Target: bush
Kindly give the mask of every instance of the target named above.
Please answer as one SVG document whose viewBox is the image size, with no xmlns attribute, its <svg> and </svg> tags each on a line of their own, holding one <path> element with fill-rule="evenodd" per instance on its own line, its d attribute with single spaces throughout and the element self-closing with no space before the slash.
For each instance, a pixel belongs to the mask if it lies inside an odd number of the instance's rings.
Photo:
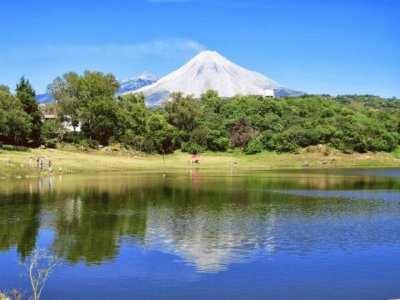
<svg viewBox="0 0 400 300">
<path fill-rule="evenodd" d="M 263 151 L 263 146 L 262 142 L 258 139 L 251 139 L 248 144 L 244 147 L 244 150 L 243 150 L 245 154 L 254 154 L 259 153 Z"/>
<path fill-rule="evenodd" d="M 206 138 L 206 142 L 205 146 L 206 146 L 208 150 L 215 151 L 225 151 L 228 147 L 229 143 L 229 139 L 226 137 L 226 133 L 222 131 L 213 129 L 208 131 Z"/>
<path fill-rule="evenodd" d="M 153 151 L 157 151 L 159 153 L 172 153 L 175 149 L 176 142 L 177 136 L 177 130 L 172 125 L 168 124 L 163 116 L 159 114 L 153 113 L 155 114 L 151 115 L 147 121 L 147 133 L 145 137 L 149 146 L 153 147 Z"/>
<path fill-rule="evenodd" d="M 271 151 L 276 150 L 275 139 L 273 132 L 271 130 L 267 130 L 262 133 L 261 141 L 264 149 L 269 150 Z"/>
<path fill-rule="evenodd" d="M 49 139 L 51 140 L 46 140 L 45 143 L 46 148 L 53 148 L 53 149 L 57 148 L 57 141 L 59 140 L 55 139 Z"/>
<path fill-rule="evenodd" d="M 89 148 L 89 140 L 85 139 L 84 139 L 80 141 L 79 144 L 81 147 L 85 148 Z"/>
<path fill-rule="evenodd" d="M 205 149 L 201 146 L 195 143 L 191 142 L 185 142 L 187 143 L 182 143 L 182 149 L 181 147 L 182 152 L 186 152 L 191 154 L 195 154 L 199 153 L 204 152 Z"/>
<path fill-rule="evenodd" d="M 90 140 L 89 141 L 89 147 L 93 149 L 98 149 L 99 145 L 100 145 L 99 141 L 92 139 Z"/>
<path fill-rule="evenodd" d="M 145 147 L 145 140 L 144 136 L 138 135 L 137 136 L 133 130 L 129 129 L 125 131 L 125 133 L 121 136 L 120 140 L 122 144 L 126 147 L 132 147 L 136 150 L 138 150 L 143 151 Z"/>
<path fill-rule="evenodd" d="M 156 145 L 152 139 L 144 139 L 141 151 L 145 152 L 146 153 L 152 153 L 157 152 L 157 148 Z"/>
<path fill-rule="evenodd" d="M 65 142 L 69 143 L 80 144 L 81 140 L 85 139 L 84 138 L 83 134 L 80 132 L 66 132 L 64 135 L 62 140 Z"/>
<path fill-rule="evenodd" d="M 42 129 L 42 137 L 45 141 L 47 140 L 54 139 L 58 139 L 60 135 L 61 131 L 61 129 L 59 123 L 55 120 L 46 120 L 48 121 L 44 122 Z"/>
<path fill-rule="evenodd" d="M 84 148 L 87 148 L 98 149 L 99 145 L 99 142 L 96 140 L 95 140 L 84 139 L 80 141 L 79 145 Z"/>
<path fill-rule="evenodd" d="M 31 149 L 28 148 L 23 146 L 4 145 L 3 145 L 2 149 L 5 150 L 10 151 L 27 152 Z"/>
<path fill-rule="evenodd" d="M 241 147 L 247 145 L 248 142 L 254 137 L 255 133 L 250 121 L 245 118 L 240 118 L 240 119 L 236 121 L 233 125 L 230 136 L 230 142 L 233 147 Z"/>
<path fill-rule="evenodd" d="M 381 132 L 377 137 L 373 138 L 370 142 L 370 150 L 375 151 L 385 151 L 389 152 L 395 150 L 398 144 L 398 142 L 396 138 L 391 134 L 387 132 Z"/>
<path fill-rule="evenodd" d="M 190 142 L 197 144 L 205 148 L 207 145 L 208 131 L 203 128 L 197 128 L 193 130 L 190 135 Z"/>
<path fill-rule="evenodd" d="M 157 148 L 153 140 L 147 136 L 138 135 L 132 130 L 129 129 L 125 131 L 125 133 L 120 137 L 120 141 L 122 145 L 126 148 L 135 149 L 133 150 L 142 151 L 148 153 L 152 153 L 157 152 Z"/>
<path fill-rule="evenodd" d="M 284 152 L 290 152 L 294 153 L 298 152 L 298 151 L 300 147 L 296 142 L 291 139 L 291 135 L 287 132 L 277 134 L 273 136 L 274 140 L 275 150 L 281 153 Z"/>
<path fill-rule="evenodd" d="M 208 149 L 212 151 L 226 151 L 229 145 L 229 139 L 226 137 L 219 137 L 214 140 L 208 141 Z"/>
</svg>

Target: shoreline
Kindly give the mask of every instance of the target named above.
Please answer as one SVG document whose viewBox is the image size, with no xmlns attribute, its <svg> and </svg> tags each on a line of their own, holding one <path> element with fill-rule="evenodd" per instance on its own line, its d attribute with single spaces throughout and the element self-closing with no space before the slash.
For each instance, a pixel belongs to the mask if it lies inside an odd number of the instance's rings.
<svg viewBox="0 0 400 300">
<path fill-rule="evenodd" d="M 99 150 L 91 150 L 87 152 L 74 149 L 30 149 L 26 151 L 12 151 L 0 150 L 0 179 L 11 179 L 34 178 L 51 175 L 105 173 L 122 172 L 139 172 L 150 171 L 154 172 L 175 171 L 195 169 L 214 171 L 228 171 L 232 170 L 249 171 L 309 170 L 365 168 L 400 168 L 400 152 L 386 153 L 345 154 L 333 149 L 329 154 L 317 147 L 305 150 L 297 154 L 288 153 L 280 154 L 273 152 L 264 152 L 252 155 L 246 155 L 238 151 L 218 153 L 208 152 L 200 154 L 200 164 L 190 164 L 191 155 L 178 151 L 167 155 L 147 154 L 109 147 Z M 50 159 L 53 165 L 53 172 L 36 168 L 36 158 L 44 161 L 46 165 Z"/>
</svg>

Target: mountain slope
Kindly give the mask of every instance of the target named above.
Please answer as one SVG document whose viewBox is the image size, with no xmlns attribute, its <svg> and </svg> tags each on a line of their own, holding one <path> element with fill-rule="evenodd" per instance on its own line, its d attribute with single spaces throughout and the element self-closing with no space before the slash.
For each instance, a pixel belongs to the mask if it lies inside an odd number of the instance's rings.
<svg viewBox="0 0 400 300">
<path fill-rule="evenodd" d="M 137 91 L 145 94 L 148 106 L 157 106 L 173 92 L 178 91 L 198 97 L 203 93 L 210 89 L 217 90 L 221 97 L 232 97 L 239 94 L 244 95 L 270 95 L 272 89 L 280 95 L 302 94 L 299 92 L 286 88 L 277 82 L 257 72 L 251 71 L 235 64 L 214 51 L 203 51 L 193 58 L 186 64 L 180 68 L 162 78 L 157 82 L 142 88 Z"/>
<path fill-rule="evenodd" d="M 48 93 L 44 93 L 46 94 L 40 94 L 36 95 L 36 98 L 35 96 L 36 101 L 40 103 L 41 104 L 48 104 L 54 102 L 54 98 Z"/>
<path fill-rule="evenodd" d="M 120 89 L 117 91 L 117 95 L 137 90 L 145 86 L 155 83 L 157 79 L 152 73 L 148 72 L 144 72 L 144 73 L 136 77 L 124 80 L 119 80 L 120 85 Z"/>
</svg>

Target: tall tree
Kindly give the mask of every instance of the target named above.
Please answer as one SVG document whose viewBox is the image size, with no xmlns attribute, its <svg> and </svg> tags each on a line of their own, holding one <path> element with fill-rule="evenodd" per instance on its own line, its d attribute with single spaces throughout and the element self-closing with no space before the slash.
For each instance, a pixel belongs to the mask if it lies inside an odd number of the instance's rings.
<svg viewBox="0 0 400 300">
<path fill-rule="evenodd" d="M 6 89 L 0 89 L 0 141 L 7 143 L 10 143 L 18 145 L 21 144 L 25 144 L 30 135 L 31 131 L 31 119 L 29 115 L 24 111 L 22 105 L 18 99 L 14 96 L 9 93 Z"/>
<path fill-rule="evenodd" d="M 35 98 L 35 92 L 28 80 L 22 77 L 16 87 L 16 96 L 20 101 L 25 112 L 30 116 L 31 120 L 31 135 L 30 137 L 31 141 L 29 141 L 32 145 L 37 146 L 40 144 L 41 138 L 42 116 L 38 103 Z"/>
<path fill-rule="evenodd" d="M 196 118 L 200 115 L 200 108 L 198 102 L 191 96 L 185 96 L 180 92 L 176 92 L 171 94 L 171 101 L 166 101 L 164 105 L 165 109 L 167 112 L 167 119 L 169 123 L 177 127 L 178 129 L 188 133 L 192 131 L 196 128 L 197 124 Z"/>
<path fill-rule="evenodd" d="M 82 124 L 81 128 L 86 137 L 99 142 L 104 145 L 108 144 L 110 138 L 115 134 L 118 127 L 117 102 L 113 99 L 105 96 L 103 97 L 97 97 L 91 100 L 87 108 L 83 111 L 82 116 Z"/>
<path fill-rule="evenodd" d="M 145 104 L 145 99 L 144 94 L 140 93 L 134 93 L 132 94 L 123 95 L 118 97 L 118 103 L 120 116 L 119 117 L 122 130 L 129 129 L 133 131 L 137 135 L 142 135 L 145 133 L 147 110 Z"/>
<path fill-rule="evenodd" d="M 115 94 L 119 88 L 119 85 L 113 74 L 104 74 L 100 72 L 95 72 L 85 71 L 83 76 L 79 80 L 78 98 L 79 98 L 80 115 L 82 127 L 82 130 L 85 136 L 98 141 L 104 145 L 108 144 L 110 138 L 116 134 L 118 126 L 118 109 Z"/>
<path fill-rule="evenodd" d="M 169 153 L 173 151 L 175 142 L 176 133 L 176 129 L 165 120 L 164 116 L 156 111 L 150 113 L 147 122 L 147 133 L 146 140 L 149 145 L 151 145 L 149 150 L 153 151 L 154 150 L 160 153 Z"/>
<path fill-rule="evenodd" d="M 80 103 L 81 98 L 79 94 L 80 76 L 73 72 L 68 72 L 61 77 L 57 77 L 48 87 L 48 91 L 56 101 L 55 109 L 58 120 L 62 122 L 70 122 L 75 132 L 75 130 L 79 123 Z"/>
<path fill-rule="evenodd" d="M 86 138 L 96 140 L 106 145 L 110 137 L 116 135 L 118 126 L 117 122 L 118 106 L 115 98 L 115 94 L 119 87 L 118 82 L 112 74 L 105 74 L 98 72 L 85 71 L 83 77 L 73 72 L 66 73 L 62 77 L 58 77 L 48 86 L 48 90 L 57 101 L 56 109 L 60 121 L 69 121 L 74 128 L 80 123 L 83 132 Z"/>
</svg>

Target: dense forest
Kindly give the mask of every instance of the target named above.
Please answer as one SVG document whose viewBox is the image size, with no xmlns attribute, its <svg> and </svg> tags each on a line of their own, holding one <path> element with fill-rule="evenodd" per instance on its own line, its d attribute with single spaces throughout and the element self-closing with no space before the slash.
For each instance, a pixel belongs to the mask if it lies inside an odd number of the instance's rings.
<svg viewBox="0 0 400 300">
<path fill-rule="evenodd" d="M 143 94 L 131 94 L 115 97 L 119 84 L 112 74 L 86 71 L 82 76 L 71 72 L 55 79 L 47 88 L 57 102 L 41 108 L 35 100 L 35 92 L 27 80 L 23 77 L 17 85 L 15 95 L 5 86 L 0 86 L 0 144 L 6 144 L 36 147 L 43 144 L 49 147 L 56 147 L 58 143 L 71 143 L 84 147 L 96 148 L 100 145 L 118 143 L 130 148 L 146 152 L 170 153 L 177 149 L 191 153 L 207 151 L 225 151 L 232 148 L 241 148 L 244 153 L 251 154 L 265 150 L 281 152 L 294 152 L 311 145 L 324 144 L 344 152 L 393 151 L 399 146 L 400 136 L 400 99 L 385 99 L 371 95 L 359 96 L 348 95 L 334 97 L 327 95 L 306 95 L 296 98 L 268 98 L 256 96 L 239 96 L 229 99 L 220 98 L 217 92 L 210 90 L 203 94 L 199 100 L 181 93 L 173 93 L 160 109 L 147 109 Z M 56 114 L 56 119 L 44 121 L 43 112 Z M 70 123 L 73 130 L 66 130 L 64 124 Z"/>
</svg>

